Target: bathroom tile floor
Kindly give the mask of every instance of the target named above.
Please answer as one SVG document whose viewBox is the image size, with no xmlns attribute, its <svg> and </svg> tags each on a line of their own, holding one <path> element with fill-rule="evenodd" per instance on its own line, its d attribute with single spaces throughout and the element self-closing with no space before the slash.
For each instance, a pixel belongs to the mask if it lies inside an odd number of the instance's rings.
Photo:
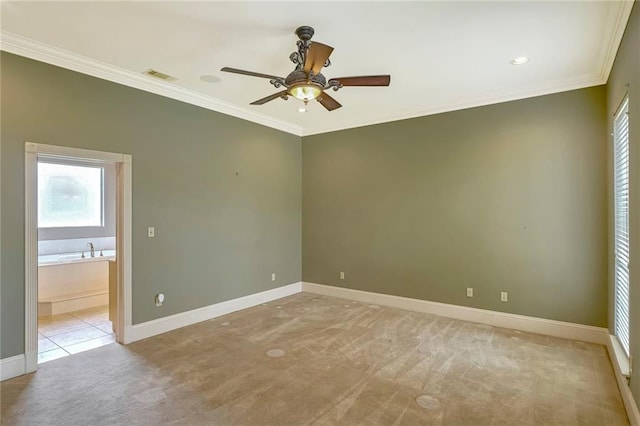
<svg viewBox="0 0 640 426">
<path fill-rule="evenodd" d="M 101 306 L 57 315 L 38 318 L 38 364 L 109 344 L 115 342 L 115 338 L 108 312 L 108 306 Z"/>
</svg>

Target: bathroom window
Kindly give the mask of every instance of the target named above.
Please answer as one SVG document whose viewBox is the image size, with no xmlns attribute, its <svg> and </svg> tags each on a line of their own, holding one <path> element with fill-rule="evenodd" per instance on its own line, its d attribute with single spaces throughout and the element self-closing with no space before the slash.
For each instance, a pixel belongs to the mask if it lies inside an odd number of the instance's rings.
<svg viewBox="0 0 640 426">
<path fill-rule="evenodd" d="M 104 227 L 104 168 L 99 166 L 85 166 L 38 162 L 38 228 L 61 228 Z"/>
</svg>

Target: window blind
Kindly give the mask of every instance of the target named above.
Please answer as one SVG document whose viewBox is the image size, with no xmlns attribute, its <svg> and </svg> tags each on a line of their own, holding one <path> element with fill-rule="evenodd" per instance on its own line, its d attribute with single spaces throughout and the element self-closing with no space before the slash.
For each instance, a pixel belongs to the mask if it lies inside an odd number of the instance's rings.
<svg viewBox="0 0 640 426">
<path fill-rule="evenodd" d="M 629 354 L 629 261 L 630 257 L 629 248 L 629 122 L 628 97 L 623 103 L 614 120 L 614 194 L 614 247 L 615 269 L 614 274 L 615 292 L 614 332 L 628 356 Z"/>
</svg>

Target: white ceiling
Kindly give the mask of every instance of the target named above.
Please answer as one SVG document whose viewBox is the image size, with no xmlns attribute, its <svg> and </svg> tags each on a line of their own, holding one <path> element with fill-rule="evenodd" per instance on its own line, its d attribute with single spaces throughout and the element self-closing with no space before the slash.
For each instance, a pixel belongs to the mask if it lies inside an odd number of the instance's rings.
<svg viewBox="0 0 640 426">
<path fill-rule="evenodd" d="M 132 2 L 2 2 L 2 49 L 33 58 L 213 109 L 300 135 L 306 135 L 511 100 L 605 83 L 634 1 L 384 2 Z M 301 101 L 277 99 L 262 106 L 250 106 L 250 102 L 278 91 L 267 80 L 219 72 L 225 66 L 284 76 L 295 68 L 288 58 L 296 48 L 295 27 L 308 24 L 317 30 L 313 40 L 333 46 L 332 65 L 322 72 L 329 78 L 354 75 L 391 74 L 391 87 L 348 87 L 332 94 L 344 107 L 329 113 L 318 102 L 311 102 L 307 113 L 298 113 Z M 174 83 L 161 82 L 140 74 L 150 67 L 178 78 Z M 521 56 L 530 56 L 530 62 L 520 66 L 510 65 L 509 60 Z M 216 83 L 201 81 L 204 75 L 220 78 Z"/>
</svg>

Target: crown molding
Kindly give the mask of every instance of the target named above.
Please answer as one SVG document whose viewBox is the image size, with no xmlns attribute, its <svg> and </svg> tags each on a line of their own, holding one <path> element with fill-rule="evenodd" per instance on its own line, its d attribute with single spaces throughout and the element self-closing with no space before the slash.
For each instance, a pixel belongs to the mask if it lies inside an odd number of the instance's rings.
<svg viewBox="0 0 640 426">
<path fill-rule="evenodd" d="M 621 0 L 623 1 L 609 2 L 610 9 L 604 34 L 609 36 L 608 40 L 603 40 L 600 58 L 600 62 L 602 66 L 600 73 L 603 84 L 607 82 L 611 71 L 629 19 L 631 13 L 636 0 Z"/>
<path fill-rule="evenodd" d="M 596 73 L 589 74 L 532 86 L 527 88 L 512 89 L 489 91 L 463 97 L 458 102 L 433 108 L 424 108 L 406 111 L 390 116 L 358 122 L 348 121 L 325 127 L 317 127 L 310 129 L 305 129 L 302 136 L 307 136 L 348 129 L 392 122 L 478 107 L 542 96 L 605 84 L 606 80 Z"/>
<path fill-rule="evenodd" d="M 187 103 L 256 123 L 302 137 L 302 127 L 241 108 L 227 102 L 186 89 L 166 82 L 153 80 L 149 77 L 68 51 L 5 31 L 0 31 L 0 50 L 81 73 Z"/>
</svg>

